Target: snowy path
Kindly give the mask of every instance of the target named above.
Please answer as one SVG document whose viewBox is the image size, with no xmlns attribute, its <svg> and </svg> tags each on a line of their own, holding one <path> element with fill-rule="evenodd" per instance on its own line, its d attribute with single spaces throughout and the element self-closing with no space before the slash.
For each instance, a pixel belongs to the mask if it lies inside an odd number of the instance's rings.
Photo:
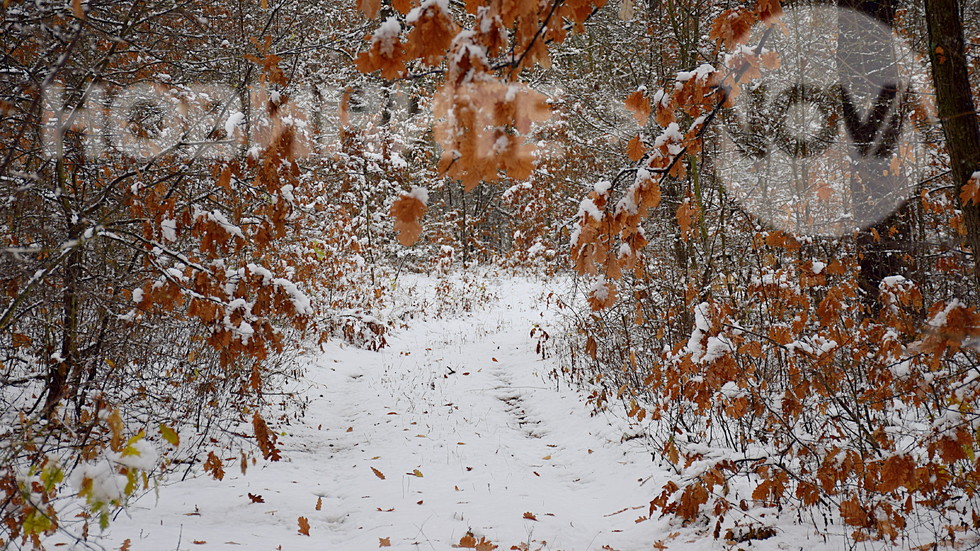
<svg viewBox="0 0 980 551">
<path fill-rule="evenodd" d="M 136 550 L 185 549 L 376 550 L 385 537 L 393 549 L 448 549 L 469 531 L 506 549 L 526 543 L 533 549 L 562 549 L 567 551 L 652 549 L 652 542 L 666 538 L 665 521 L 636 522 L 663 481 L 649 454 L 639 447 L 620 444 L 622 434 L 601 417 L 590 417 L 580 395 L 545 375 L 554 365 L 537 356 L 529 328 L 542 319 L 536 300 L 542 286 L 519 280 L 503 280 L 496 292 L 502 299 L 470 316 L 415 321 L 389 338 L 389 347 L 378 353 L 330 344 L 307 369 L 310 404 L 306 418 L 281 439 L 284 461 L 253 466 L 244 477 L 230 464 L 224 482 L 203 477 L 162 488 L 158 503 L 151 494 L 136 503 L 112 526 L 106 548 L 117 548 L 128 537 Z M 310 537 L 298 534 L 297 517 L 309 518 Z M 247 494 L 261 495 L 265 503 L 252 503 Z"/>
</svg>

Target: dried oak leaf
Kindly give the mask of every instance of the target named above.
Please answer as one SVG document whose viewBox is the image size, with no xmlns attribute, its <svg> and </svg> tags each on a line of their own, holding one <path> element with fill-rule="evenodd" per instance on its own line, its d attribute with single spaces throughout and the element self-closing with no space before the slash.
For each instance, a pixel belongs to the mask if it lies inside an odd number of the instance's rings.
<svg viewBox="0 0 980 551">
<path fill-rule="evenodd" d="M 392 0 L 392 7 L 397 11 L 402 14 L 407 14 L 412 8 L 413 0 Z"/>
<path fill-rule="evenodd" d="M 640 160 L 646 152 L 646 147 L 638 135 L 632 138 L 628 143 L 626 152 L 629 159 L 634 162 Z"/>
<path fill-rule="evenodd" d="M 755 23 L 756 15 L 747 9 L 743 8 L 731 9 L 722 12 L 714 21 L 709 34 L 709 38 L 723 43 L 724 47 L 730 50 L 734 45 L 743 43 L 748 36 L 753 23 Z"/>
<path fill-rule="evenodd" d="M 474 549 L 478 551 L 492 551 L 498 547 L 490 542 L 485 537 L 481 537 L 478 542 L 472 532 L 468 532 L 460 539 L 459 544 L 452 545 L 453 548 L 459 548 Z"/>
<path fill-rule="evenodd" d="M 276 446 L 277 439 L 274 433 L 269 430 L 267 425 L 257 411 L 253 415 L 253 427 L 258 445 L 263 455 L 263 458 L 272 461 L 279 461 L 281 457 L 280 451 Z"/>
<path fill-rule="evenodd" d="M 587 300 L 592 310 L 597 311 L 611 307 L 617 301 L 617 291 L 615 285 L 609 282 L 604 283 L 596 286 L 591 292 Z"/>
<path fill-rule="evenodd" d="M 630 110 L 640 126 L 646 125 L 651 113 L 651 104 L 649 100 L 646 96 L 643 91 L 637 90 L 627 97 L 625 104 L 626 109 Z"/>
<path fill-rule="evenodd" d="M 357 0 L 357 8 L 369 18 L 375 18 L 380 8 L 380 0 Z"/>
<path fill-rule="evenodd" d="M 399 39 L 400 25 L 394 18 L 389 18 L 372 36 L 370 48 L 357 56 L 355 63 L 358 70 L 364 73 L 380 70 L 383 78 L 391 80 L 402 76 L 406 71 L 406 62 L 408 58 L 404 45 Z"/>
<path fill-rule="evenodd" d="M 222 480 L 224 475 L 223 465 L 221 460 L 213 451 L 208 453 L 208 457 L 203 467 L 205 472 L 209 473 L 217 480 Z"/>
<path fill-rule="evenodd" d="M 439 3 L 433 2 L 425 7 L 414 21 L 410 21 L 413 27 L 407 38 L 407 48 L 410 58 L 419 58 L 424 63 L 431 66 L 439 65 L 457 34 L 459 29 L 449 14 L 443 11 Z"/>
<path fill-rule="evenodd" d="M 963 205 L 973 204 L 976 205 L 980 204 L 980 173 L 975 173 L 963 187 L 959 197 Z"/>
<path fill-rule="evenodd" d="M 412 193 L 403 193 L 391 206 L 389 213 L 395 220 L 395 230 L 399 232 L 398 239 L 403 246 L 412 246 L 419 238 L 423 229 L 419 221 L 427 209 L 426 204 L 420 198 L 414 189 Z"/>
<path fill-rule="evenodd" d="M 299 525 L 298 531 L 300 535 L 310 536 L 309 530 L 310 530 L 309 520 L 305 517 L 300 516 L 298 519 L 298 527 Z"/>
<path fill-rule="evenodd" d="M 390 538 L 385 537 L 387 538 L 379 538 L 379 547 L 390 547 L 391 545 Z"/>
<path fill-rule="evenodd" d="M 682 231 L 682 237 L 686 242 L 692 231 L 693 223 L 697 216 L 698 210 L 696 205 L 689 198 L 684 200 L 676 211 L 676 216 Z"/>
<path fill-rule="evenodd" d="M 249 493 L 247 493 L 248 498 L 249 498 L 252 503 L 265 503 L 264 499 L 261 495 Z"/>
</svg>

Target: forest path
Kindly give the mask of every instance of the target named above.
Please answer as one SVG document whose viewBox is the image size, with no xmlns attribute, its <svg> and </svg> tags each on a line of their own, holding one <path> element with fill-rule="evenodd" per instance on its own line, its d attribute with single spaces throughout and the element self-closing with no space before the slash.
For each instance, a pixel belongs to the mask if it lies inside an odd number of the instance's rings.
<svg viewBox="0 0 980 551">
<path fill-rule="evenodd" d="M 389 346 L 377 353 L 331 343 L 308 360 L 305 396 L 310 400 L 306 417 L 280 438 L 284 460 L 252 466 L 244 477 L 231 465 L 223 482 L 204 476 L 162 488 L 157 503 L 151 494 L 136 503 L 112 526 L 106 548 L 117 548 L 128 537 L 136 550 L 197 549 L 370 550 L 386 542 L 398 550 L 448 550 L 470 531 L 505 550 L 528 543 L 530 549 L 578 551 L 651 549 L 654 541 L 666 539 L 668 528 L 662 520 L 637 522 L 663 483 L 661 471 L 641 445 L 622 444 L 623 428 L 601 416 L 591 417 L 581 394 L 547 375 L 554 367 L 552 359 L 542 360 L 530 332 L 533 325 L 550 321 L 540 301 L 545 285 L 525 279 L 507 279 L 487 284 L 498 297 L 471 314 L 422 315 L 389 337 Z M 422 279 L 411 293 L 430 297 L 436 283 Z M 308 518 L 310 537 L 298 534 L 298 518 Z M 260 495 L 265 503 L 252 503 L 247 494 Z"/>
</svg>

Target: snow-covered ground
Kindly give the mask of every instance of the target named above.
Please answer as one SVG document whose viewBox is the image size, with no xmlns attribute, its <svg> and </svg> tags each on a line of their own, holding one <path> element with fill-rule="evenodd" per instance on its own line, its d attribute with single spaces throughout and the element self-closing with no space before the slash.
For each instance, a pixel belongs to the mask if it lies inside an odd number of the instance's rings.
<svg viewBox="0 0 980 551">
<path fill-rule="evenodd" d="M 668 477 L 640 441 L 622 441 L 627 425 L 603 415 L 591 416 L 581 393 L 547 374 L 555 368 L 553 359 L 542 360 L 530 331 L 535 324 L 553 323 L 540 298 L 549 285 L 527 279 L 502 278 L 485 283 L 497 298 L 472 313 L 433 315 L 434 306 L 389 336 L 389 347 L 375 353 L 333 342 L 307 357 L 305 392 L 310 401 L 306 417 L 280 439 L 284 460 L 252 466 L 244 476 L 229 465 L 223 482 L 205 476 L 167 485 L 133 503 L 112 525 L 101 544 L 115 550 L 128 538 L 135 550 L 215 549 L 368 550 L 387 544 L 397 550 L 448 550 L 470 532 L 502 549 L 591 550 L 650 550 L 660 540 L 673 549 L 731 548 L 668 519 L 645 520 L 649 504 Z M 422 279 L 403 293 L 402 313 L 431 298 L 439 281 Z M 793 549 L 817 547 L 784 535 L 752 547 Z M 299 516 L 309 520 L 309 536 L 299 534 Z M 249 495 L 261 496 L 262 503 L 253 502 Z"/>
</svg>

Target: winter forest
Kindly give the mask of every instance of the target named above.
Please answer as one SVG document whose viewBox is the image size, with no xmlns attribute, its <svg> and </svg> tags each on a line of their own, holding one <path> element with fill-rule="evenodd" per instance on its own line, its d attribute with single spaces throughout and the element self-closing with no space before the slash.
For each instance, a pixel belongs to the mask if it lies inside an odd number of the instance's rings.
<svg viewBox="0 0 980 551">
<path fill-rule="evenodd" d="M 0 11 L 0 526 L 1 549 L 512 550 L 525 551 L 977 549 L 980 537 L 980 0 L 2 0 Z"/>
</svg>

